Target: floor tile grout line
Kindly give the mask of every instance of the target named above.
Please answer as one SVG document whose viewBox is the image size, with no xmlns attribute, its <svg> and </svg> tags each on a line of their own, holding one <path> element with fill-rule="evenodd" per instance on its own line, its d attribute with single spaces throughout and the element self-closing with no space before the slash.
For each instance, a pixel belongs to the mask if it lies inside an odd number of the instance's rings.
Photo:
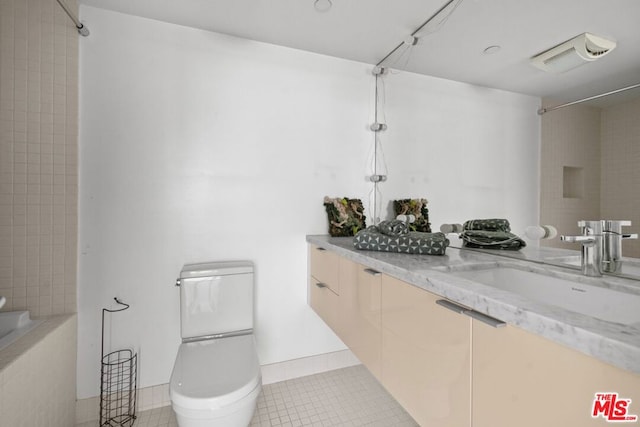
<svg viewBox="0 0 640 427">
<path fill-rule="evenodd" d="M 354 366 L 265 385 L 258 399 L 256 411 L 250 425 L 251 427 L 300 426 L 386 426 L 409 427 L 418 426 L 415 422 L 404 410 L 384 389 L 362 364 Z M 175 415 L 171 407 L 162 407 L 139 412 L 134 427 L 178 427 Z M 76 425 L 76 427 L 95 427 L 96 421 Z"/>
</svg>

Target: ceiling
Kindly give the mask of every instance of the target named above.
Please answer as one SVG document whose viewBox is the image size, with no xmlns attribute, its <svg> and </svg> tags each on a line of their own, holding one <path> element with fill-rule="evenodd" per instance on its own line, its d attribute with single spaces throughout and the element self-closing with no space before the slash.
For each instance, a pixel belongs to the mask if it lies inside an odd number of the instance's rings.
<svg viewBox="0 0 640 427">
<path fill-rule="evenodd" d="M 478 85 L 548 98 L 561 102 L 592 96 L 640 82 L 640 0 L 463 0 L 444 24 L 419 38 L 418 44 L 386 62 L 389 67 Z M 79 0 L 82 4 L 158 20 L 362 62 L 376 64 L 447 2 L 443 0 L 333 0 L 330 11 L 322 13 L 315 10 L 313 0 Z M 529 58 L 585 31 L 617 41 L 617 47 L 603 58 L 562 74 L 545 73 L 530 65 Z M 495 44 L 502 48 L 496 53 L 489 55 L 483 53 L 484 49 Z M 92 23 L 84 22 L 90 30 Z"/>
</svg>

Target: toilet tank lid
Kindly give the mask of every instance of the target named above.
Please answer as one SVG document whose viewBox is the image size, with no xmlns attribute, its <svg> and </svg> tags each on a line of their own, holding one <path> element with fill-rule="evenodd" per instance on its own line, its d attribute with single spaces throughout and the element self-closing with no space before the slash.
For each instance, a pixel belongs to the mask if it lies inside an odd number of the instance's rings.
<svg viewBox="0 0 640 427">
<path fill-rule="evenodd" d="M 221 261 L 217 262 L 197 263 L 184 265 L 181 271 L 180 276 L 181 279 L 191 278 L 206 277 L 253 273 L 254 267 L 252 261 Z"/>
</svg>

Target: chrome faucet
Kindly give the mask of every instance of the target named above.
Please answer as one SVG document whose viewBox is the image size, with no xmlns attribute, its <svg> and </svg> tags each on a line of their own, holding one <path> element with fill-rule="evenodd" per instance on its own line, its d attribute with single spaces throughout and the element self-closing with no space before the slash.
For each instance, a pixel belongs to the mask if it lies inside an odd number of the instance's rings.
<svg viewBox="0 0 640 427">
<path fill-rule="evenodd" d="M 638 239 L 638 234 L 622 234 L 622 226 L 631 226 L 631 221 L 625 220 L 602 220 L 603 246 L 602 271 L 615 273 L 621 271 L 622 257 L 622 239 Z"/>
<path fill-rule="evenodd" d="M 561 241 L 581 243 L 581 269 L 583 274 L 587 276 L 598 277 L 602 276 L 602 272 L 613 273 L 620 271 L 622 260 L 622 250 L 621 243 L 623 239 L 638 239 L 638 234 L 622 234 L 621 226 L 631 226 L 631 221 L 605 220 L 594 220 L 590 221 L 582 220 L 577 223 L 581 230 L 582 234 L 578 236 L 561 236 Z"/>
<path fill-rule="evenodd" d="M 602 276 L 601 264 L 602 262 L 602 221 L 592 221 L 580 220 L 577 225 L 581 228 L 582 235 L 576 236 L 560 236 L 560 240 L 572 243 L 581 243 L 581 272 L 586 276 L 598 277 Z"/>
</svg>

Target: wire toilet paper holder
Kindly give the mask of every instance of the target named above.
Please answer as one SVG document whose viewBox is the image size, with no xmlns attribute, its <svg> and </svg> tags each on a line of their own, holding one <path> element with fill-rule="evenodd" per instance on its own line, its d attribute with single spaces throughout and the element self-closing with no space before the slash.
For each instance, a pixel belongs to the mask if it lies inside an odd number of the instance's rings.
<svg viewBox="0 0 640 427">
<path fill-rule="evenodd" d="M 134 424 L 136 417 L 137 370 L 137 354 L 130 349 L 114 350 L 105 355 L 105 313 L 114 313 L 127 310 L 130 306 L 114 297 L 115 302 L 124 307 L 112 310 L 104 308 L 102 310 L 101 362 L 100 407 L 100 427 L 129 427 Z"/>
</svg>

